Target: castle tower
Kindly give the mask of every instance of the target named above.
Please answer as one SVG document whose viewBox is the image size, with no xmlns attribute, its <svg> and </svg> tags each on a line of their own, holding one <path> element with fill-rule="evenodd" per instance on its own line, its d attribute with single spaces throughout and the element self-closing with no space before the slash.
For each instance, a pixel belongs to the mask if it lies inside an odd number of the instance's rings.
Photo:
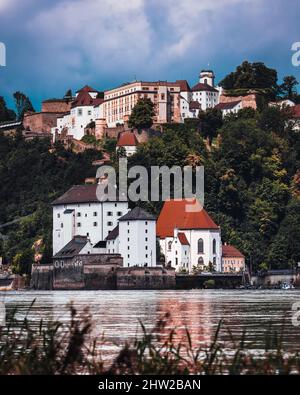
<svg viewBox="0 0 300 395">
<path fill-rule="evenodd" d="M 215 76 L 213 71 L 211 70 L 203 70 L 200 72 L 199 81 L 200 83 L 207 84 L 213 87 L 214 87 L 214 82 Z"/>
</svg>

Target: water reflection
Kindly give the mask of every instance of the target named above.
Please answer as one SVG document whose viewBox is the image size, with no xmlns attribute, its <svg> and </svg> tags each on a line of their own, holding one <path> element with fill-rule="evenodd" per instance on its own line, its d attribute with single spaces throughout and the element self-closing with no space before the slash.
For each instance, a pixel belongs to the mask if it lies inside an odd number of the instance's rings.
<svg viewBox="0 0 300 395">
<path fill-rule="evenodd" d="M 143 322 L 149 331 L 161 317 L 168 311 L 172 316 L 167 328 L 176 328 L 179 339 L 185 338 L 185 327 L 189 330 L 194 344 L 205 344 L 209 343 L 215 332 L 220 320 L 225 321 L 220 335 L 222 340 L 227 341 L 229 336 L 226 325 L 236 337 L 245 329 L 249 333 L 249 341 L 255 341 L 255 346 L 249 343 L 248 347 L 262 349 L 265 343 L 265 333 L 271 321 L 273 328 L 280 329 L 285 316 L 286 322 L 283 343 L 286 350 L 293 351 L 298 350 L 300 345 L 300 329 L 291 325 L 291 304 L 300 300 L 300 291 L 257 291 L 179 290 L 177 291 L 124 291 L 38 292 L 27 291 L 21 292 L 0 293 L 0 301 L 5 303 L 8 315 L 17 307 L 17 316 L 21 321 L 34 298 L 35 302 L 29 314 L 29 319 L 38 324 L 41 319 L 45 321 L 57 320 L 68 321 L 71 317 L 67 306 L 72 302 L 80 313 L 88 306 L 93 318 L 93 337 L 103 333 L 110 344 L 106 346 L 109 352 L 116 350 L 116 346 L 133 339 L 140 330 L 139 320 Z"/>
</svg>

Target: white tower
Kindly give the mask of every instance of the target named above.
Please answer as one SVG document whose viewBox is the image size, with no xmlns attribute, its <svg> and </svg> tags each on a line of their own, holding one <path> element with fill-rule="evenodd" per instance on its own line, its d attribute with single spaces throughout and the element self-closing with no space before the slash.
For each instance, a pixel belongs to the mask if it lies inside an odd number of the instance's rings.
<svg viewBox="0 0 300 395">
<path fill-rule="evenodd" d="M 156 266 L 156 218 L 139 207 L 135 207 L 134 209 L 119 219 L 119 252 L 123 258 L 123 267 L 136 266 L 146 266 L 151 267 Z"/>
<path fill-rule="evenodd" d="M 215 76 L 213 71 L 211 70 L 203 70 L 200 72 L 199 81 L 200 83 L 207 84 L 213 87 L 214 87 L 214 82 Z"/>
</svg>

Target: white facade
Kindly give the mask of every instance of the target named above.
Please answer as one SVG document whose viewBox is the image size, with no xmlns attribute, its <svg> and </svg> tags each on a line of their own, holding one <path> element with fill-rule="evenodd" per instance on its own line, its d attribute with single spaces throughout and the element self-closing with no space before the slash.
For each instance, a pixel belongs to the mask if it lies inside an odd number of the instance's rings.
<svg viewBox="0 0 300 395">
<path fill-rule="evenodd" d="M 126 156 L 129 157 L 135 154 L 137 150 L 137 146 L 130 145 L 127 145 L 123 146 L 118 146 L 116 147 L 116 151 L 117 153 L 120 148 L 124 148 L 125 152 L 126 152 Z"/>
<path fill-rule="evenodd" d="M 134 220 L 124 221 L 122 219 L 119 223 L 119 252 L 123 258 L 123 267 L 136 266 L 144 266 L 151 267 L 156 266 L 156 224 L 155 220 Z"/>
<path fill-rule="evenodd" d="M 67 129 L 67 135 L 72 136 L 77 140 L 81 140 L 84 135 L 85 135 L 84 131 L 87 126 L 92 122 L 94 122 L 98 119 L 102 119 L 104 115 L 103 110 L 103 103 L 99 103 L 99 101 L 97 98 L 98 92 L 87 89 L 85 89 L 89 87 L 86 87 L 76 93 L 76 96 L 71 109 L 69 113 L 65 114 L 64 116 L 57 119 L 57 123 L 56 127 L 52 128 L 51 132 L 53 136 L 53 141 L 55 141 L 56 133 L 60 134 L 63 129 Z"/>
<path fill-rule="evenodd" d="M 236 104 L 230 107 L 229 105 L 227 108 L 221 108 L 222 114 L 223 118 L 224 117 L 229 114 L 235 114 L 243 108 L 242 101 L 241 101 Z"/>
<path fill-rule="evenodd" d="M 103 241 L 110 231 L 114 229 L 118 223 L 118 219 L 128 212 L 128 202 L 93 202 L 89 203 L 67 204 L 53 206 L 53 256 L 64 247 L 75 235 L 82 236 L 88 236 L 93 245 L 97 244 L 99 241 Z"/>
<path fill-rule="evenodd" d="M 176 228 L 174 231 L 174 237 L 167 237 L 161 241 L 160 239 L 160 244 L 161 250 L 165 257 L 165 262 L 175 268 L 177 272 L 182 270 L 191 271 L 190 262 L 190 245 L 183 243 L 178 236 L 179 231 Z"/>
<path fill-rule="evenodd" d="M 189 245 L 182 245 L 175 232 L 173 237 L 167 237 L 164 239 L 160 239 L 160 247 L 166 259 L 166 263 L 168 263 L 178 271 L 185 269 L 192 273 L 193 267 L 209 267 L 211 263 L 215 270 L 219 272 L 222 270 L 222 247 L 220 231 L 211 229 L 193 229 L 187 230 L 178 229 L 178 232 L 184 233 L 188 241 Z"/>
</svg>

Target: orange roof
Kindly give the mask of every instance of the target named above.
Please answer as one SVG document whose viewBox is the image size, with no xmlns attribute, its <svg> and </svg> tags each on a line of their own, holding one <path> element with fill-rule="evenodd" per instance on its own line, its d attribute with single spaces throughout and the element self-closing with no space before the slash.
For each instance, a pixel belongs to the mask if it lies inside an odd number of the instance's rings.
<svg viewBox="0 0 300 395">
<path fill-rule="evenodd" d="M 170 200 L 165 202 L 157 222 L 157 234 L 160 238 L 173 237 L 174 233 L 174 228 L 182 229 L 213 229 L 218 230 L 219 228 L 204 209 L 201 206 L 199 202 L 195 199 L 193 201 L 184 199 L 182 200 Z"/>
<path fill-rule="evenodd" d="M 225 257 L 235 257 L 244 258 L 244 256 L 238 249 L 231 245 L 223 245 L 222 248 L 222 256 Z"/>
<path fill-rule="evenodd" d="M 138 145 L 138 142 L 136 137 L 134 133 L 132 132 L 126 131 L 128 132 L 122 132 L 119 137 L 117 145 L 118 147 L 123 146 L 134 146 Z"/>
<path fill-rule="evenodd" d="M 185 233 L 181 232 L 178 233 L 178 238 L 181 244 L 184 245 L 190 245 L 190 244 L 187 239 Z"/>
</svg>

